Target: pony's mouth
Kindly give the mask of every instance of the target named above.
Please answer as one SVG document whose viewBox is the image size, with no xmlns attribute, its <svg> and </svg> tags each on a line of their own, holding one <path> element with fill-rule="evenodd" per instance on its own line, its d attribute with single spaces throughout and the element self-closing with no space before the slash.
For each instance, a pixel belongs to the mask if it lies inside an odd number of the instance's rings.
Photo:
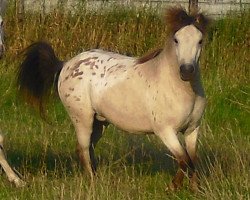
<svg viewBox="0 0 250 200">
<path fill-rule="evenodd" d="M 180 76 L 183 81 L 189 81 L 193 79 L 193 74 L 184 74 L 180 73 Z"/>
</svg>

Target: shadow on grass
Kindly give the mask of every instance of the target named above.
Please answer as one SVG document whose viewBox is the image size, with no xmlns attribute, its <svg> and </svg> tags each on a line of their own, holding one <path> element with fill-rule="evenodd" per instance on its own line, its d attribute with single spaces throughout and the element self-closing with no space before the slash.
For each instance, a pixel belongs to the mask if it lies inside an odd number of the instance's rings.
<svg viewBox="0 0 250 200">
<path fill-rule="evenodd" d="M 120 135 L 116 133 L 104 137 L 97 146 L 96 151 L 96 156 L 98 164 L 97 171 L 104 166 L 110 168 L 111 171 L 115 171 L 124 167 L 131 169 L 136 173 L 142 175 L 154 175 L 162 172 L 173 176 L 176 172 L 178 166 L 176 162 L 169 154 L 170 154 L 165 146 L 153 138 L 149 139 L 145 136 L 131 135 Z M 45 152 L 43 145 L 37 143 L 35 146 L 34 151 L 29 150 L 29 152 L 21 151 L 21 149 L 8 149 L 7 154 L 8 160 L 15 169 L 28 172 L 32 174 L 37 174 L 44 172 L 53 174 L 55 173 L 59 176 L 71 176 L 71 175 L 82 171 L 79 161 L 74 149 L 66 151 L 62 148 L 55 150 L 54 146 L 48 146 Z M 199 158 L 197 164 L 198 171 L 202 176 L 207 177 L 211 176 L 211 170 L 218 165 L 222 168 L 225 174 L 230 173 L 232 169 L 229 166 L 234 157 L 232 151 L 227 152 L 227 145 L 219 146 L 212 146 L 205 144 L 198 150 Z M 246 157 L 245 152 L 239 152 L 241 156 Z"/>
<path fill-rule="evenodd" d="M 159 149 L 157 145 L 149 142 L 143 145 L 143 137 L 127 136 L 129 137 L 125 137 L 127 143 L 122 146 L 114 144 L 117 148 L 105 147 L 105 144 L 96 145 L 99 151 L 96 155 L 98 166 L 97 170 L 103 166 L 110 167 L 114 171 L 121 166 L 125 166 L 129 168 L 133 168 L 134 172 L 139 173 L 137 174 L 153 175 L 160 172 L 170 173 L 172 175 L 175 173 L 176 169 L 175 161 L 170 157 L 166 155 L 167 149 L 163 150 L 161 145 Z M 35 143 L 33 151 L 29 150 L 29 152 L 23 151 L 15 148 L 11 149 L 6 149 L 7 158 L 13 168 L 17 169 L 21 174 L 27 172 L 34 175 L 43 173 L 50 174 L 56 174 L 58 178 L 65 175 L 70 176 L 73 174 L 81 172 L 82 168 L 79 162 L 78 157 L 75 152 L 75 149 L 66 152 L 62 150 L 54 150 L 52 146 L 48 146 L 45 152 L 43 144 Z M 105 148 L 105 153 L 101 150 Z"/>
<path fill-rule="evenodd" d="M 148 141 L 144 135 L 129 135 L 122 136 L 124 139 L 122 146 L 119 142 L 113 144 L 113 147 L 105 147 L 108 153 L 102 152 L 98 155 L 98 160 L 101 165 L 118 166 L 122 166 L 133 167 L 136 172 L 142 174 L 149 175 L 153 175 L 160 172 L 164 172 L 169 173 L 172 175 L 176 172 L 176 166 L 175 162 L 171 157 L 165 154 L 169 154 L 166 147 L 162 144 L 155 142 L 156 140 Z"/>
</svg>

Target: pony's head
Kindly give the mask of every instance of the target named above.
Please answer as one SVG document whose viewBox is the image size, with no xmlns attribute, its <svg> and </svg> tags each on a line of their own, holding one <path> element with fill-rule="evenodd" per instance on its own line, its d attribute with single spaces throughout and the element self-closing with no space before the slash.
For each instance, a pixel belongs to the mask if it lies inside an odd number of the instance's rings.
<svg viewBox="0 0 250 200">
<path fill-rule="evenodd" d="M 204 34 L 205 34 L 207 25 L 209 20 L 203 16 L 203 14 L 196 12 L 194 12 L 189 15 L 184 9 L 180 8 L 168 8 L 166 16 L 166 22 L 169 29 L 169 34 L 170 38 L 169 41 L 174 49 L 177 59 L 181 80 L 188 81 L 192 79 L 198 70 L 198 63 L 202 46 Z"/>
<path fill-rule="evenodd" d="M 1 16 L 0 17 L 0 58 L 3 56 L 5 48 L 4 45 L 4 37 L 3 24 L 3 20 Z"/>
</svg>

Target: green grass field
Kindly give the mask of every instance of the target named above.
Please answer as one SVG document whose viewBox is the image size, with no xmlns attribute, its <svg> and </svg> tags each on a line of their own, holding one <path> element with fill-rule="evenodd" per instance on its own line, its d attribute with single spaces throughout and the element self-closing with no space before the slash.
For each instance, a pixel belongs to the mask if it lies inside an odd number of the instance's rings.
<svg viewBox="0 0 250 200">
<path fill-rule="evenodd" d="M 48 199 L 125 200 L 132 199 L 136 200 L 171 199 L 250 199 L 250 139 L 249 134 L 250 114 L 250 88 L 249 79 L 250 11 L 237 15 L 232 14 L 223 19 L 214 21 L 208 34 L 201 60 L 201 70 L 208 101 L 205 115 L 203 119 L 198 151 L 199 159 L 198 167 L 201 179 L 201 191 L 196 194 L 191 193 L 186 187 L 176 193 L 166 193 L 165 189 L 175 172 L 177 167 L 163 144 L 154 136 L 137 136 L 123 133 L 110 125 L 97 146 L 96 153 L 99 163 L 98 172 L 95 182 L 91 186 L 88 178 L 79 164 L 75 151 L 76 139 L 73 127 L 59 99 L 55 98 L 50 104 L 48 110 L 48 122 L 43 121 L 35 110 L 29 107 L 19 99 L 16 93 L 15 77 L 17 68 L 21 61 L 20 51 L 31 43 L 38 40 L 46 40 L 50 42 L 61 59 L 66 60 L 79 53 L 84 49 L 100 48 L 134 56 L 139 56 L 150 50 L 161 46 L 164 41 L 166 28 L 160 16 L 156 15 L 154 11 L 115 9 L 105 14 L 91 13 L 81 10 L 72 15 L 67 14 L 62 11 L 56 11 L 45 16 L 27 13 L 23 21 L 18 21 L 14 8 L 10 7 L 5 18 L 6 46 L 6 55 L 0 62 L 0 127 L 5 136 L 5 146 L 10 164 L 21 173 L 27 183 L 26 187 L 17 189 L 9 184 L 4 173 L 0 175 L 0 199 L 40 199 Z"/>
</svg>

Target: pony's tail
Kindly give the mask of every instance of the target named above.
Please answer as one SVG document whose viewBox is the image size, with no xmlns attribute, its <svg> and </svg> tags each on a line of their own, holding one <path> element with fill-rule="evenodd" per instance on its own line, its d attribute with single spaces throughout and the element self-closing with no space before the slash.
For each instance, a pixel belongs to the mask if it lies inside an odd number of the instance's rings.
<svg viewBox="0 0 250 200">
<path fill-rule="evenodd" d="M 57 93 L 57 88 L 58 78 L 61 70 L 63 66 L 63 62 L 59 60 L 56 56 L 52 47 L 48 43 L 44 42 L 36 42 L 31 45 L 24 50 L 24 59 L 20 66 L 17 76 L 17 83 L 19 91 L 24 100 L 28 103 L 38 108 L 40 112 L 41 116 L 45 117 L 45 105 L 46 101 L 51 93 L 51 89 L 54 85 L 54 89 Z"/>
</svg>

